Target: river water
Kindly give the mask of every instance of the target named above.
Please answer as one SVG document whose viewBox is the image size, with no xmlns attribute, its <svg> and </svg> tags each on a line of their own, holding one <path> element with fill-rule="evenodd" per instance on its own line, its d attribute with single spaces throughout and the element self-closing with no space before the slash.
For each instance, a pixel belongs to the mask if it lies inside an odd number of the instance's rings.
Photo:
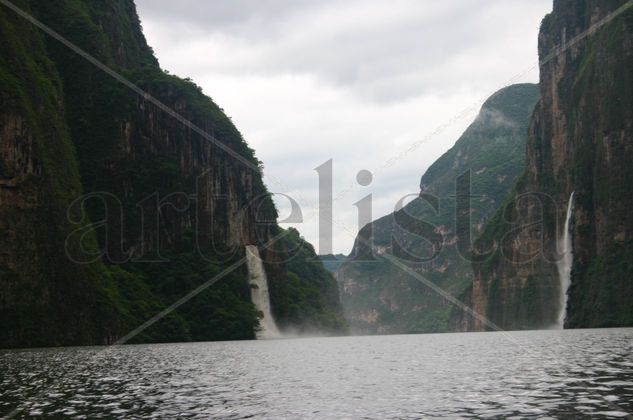
<svg viewBox="0 0 633 420">
<path fill-rule="evenodd" d="M 15 418 L 30 416 L 169 418 L 188 417 L 232 419 L 245 418 L 348 418 L 352 419 L 465 418 L 624 418 L 633 411 L 633 329 L 605 329 L 598 330 L 549 331 L 324 338 L 303 338 L 251 341 L 120 346 L 115 348 L 76 348 L 0 351 L 0 413 L 8 413 L 16 407 L 22 408 Z"/>
</svg>

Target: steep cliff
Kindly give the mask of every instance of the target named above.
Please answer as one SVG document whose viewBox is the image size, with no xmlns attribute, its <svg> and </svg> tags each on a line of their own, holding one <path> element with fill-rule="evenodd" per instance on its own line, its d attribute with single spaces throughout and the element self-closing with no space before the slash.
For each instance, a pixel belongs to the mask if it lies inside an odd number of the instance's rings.
<svg viewBox="0 0 633 420">
<path fill-rule="evenodd" d="M 400 210 L 373 222 L 361 230 L 350 259 L 337 272 L 345 314 L 354 332 L 361 333 L 393 333 L 438 332 L 447 330 L 450 307 L 444 298 L 383 257 L 386 254 L 397 257 L 401 262 L 453 295 L 461 294 L 472 280 L 472 270 L 468 261 L 472 240 L 478 236 L 484 223 L 493 213 L 524 169 L 528 122 L 538 99 L 538 86 L 530 84 L 521 84 L 505 88 L 494 94 L 484 103 L 477 118 L 454 145 L 429 168 L 422 177 L 420 196 Z M 466 190 L 457 189 L 459 179 Z M 456 200 L 457 195 L 465 200 Z"/>
<path fill-rule="evenodd" d="M 475 264 L 475 280 L 463 297 L 466 303 L 501 327 L 508 329 L 541 328 L 554 325 L 559 311 L 561 289 L 555 262 L 561 257 L 555 245 L 562 234 L 569 196 L 574 192 L 574 207 L 571 220 L 574 261 L 567 309 L 566 327 L 599 327 L 633 325 L 633 266 L 632 262 L 633 198 L 629 185 L 633 170 L 630 163 L 633 157 L 633 9 L 625 1 L 555 0 L 553 11 L 542 22 L 539 38 L 541 100 L 531 122 L 527 154 L 526 172 L 505 205 L 487 226 L 478 246 L 480 250 L 496 248 L 489 258 Z M 460 330 L 484 330 L 487 326 L 456 309 L 452 316 L 453 327 Z"/>
<path fill-rule="evenodd" d="M 3 41 L 0 45 L 0 219 L 0 347 L 12 346 L 24 343 L 35 345 L 51 344 L 50 337 L 54 336 L 60 342 L 90 341 L 107 335 L 104 324 L 110 321 L 107 314 L 113 305 L 102 292 L 111 282 L 103 266 L 99 264 L 72 264 L 64 255 L 64 239 L 72 230 L 66 220 L 66 209 L 75 196 L 81 194 L 81 183 L 73 144 L 66 124 L 61 80 L 52 61 L 48 60 L 44 38 L 34 29 L 5 8 L 0 8 L 0 29 Z M 97 248 L 93 237 L 86 237 L 84 243 L 87 248 Z M 104 302 L 96 309 L 91 303 L 97 300 Z"/>
<path fill-rule="evenodd" d="M 282 232 L 276 225 L 276 210 L 262 180 L 259 161 L 225 113 L 193 83 L 162 71 L 143 35 L 132 0 L 66 0 L 47 2 L 22 0 L 14 3 L 148 93 L 140 96 L 56 40 L 49 37 L 5 7 L 0 7 L 0 29 L 4 35 L 0 55 L 0 316 L 0 347 L 105 343 L 113 341 L 244 256 L 244 245 L 259 244 L 271 282 L 281 287 L 288 282 L 287 255 L 279 250 L 279 244 L 265 245 Z M 135 341 L 211 340 L 253 338 L 259 316 L 251 302 L 246 267 L 241 267 L 141 334 Z M 312 278 L 295 276 L 296 301 L 273 300 L 273 310 L 279 313 L 285 326 L 322 326 L 325 305 L 300 318 L 287 307 L 308 305 L 309 298 L 331 302 L 331 290 L 312 284 Z M 180 114 L 176 118 L 156 105 L 156 100 Z"/>
</svg>

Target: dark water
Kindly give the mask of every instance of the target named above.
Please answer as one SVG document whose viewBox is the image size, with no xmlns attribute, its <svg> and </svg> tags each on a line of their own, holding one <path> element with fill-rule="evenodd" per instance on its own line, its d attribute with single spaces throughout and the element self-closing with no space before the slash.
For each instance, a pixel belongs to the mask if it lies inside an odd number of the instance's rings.
<svg viewBox="0 0 633 420">
<path fill-rule="evenodd" d="M 25 409 L 15 417 L 50 415 L 83 418 L 112 417 L 139 417 L 172 418 L 178 417 L 223 418 L 367 418 L 584 418 L 623 417 L 633 411 L 633 329 L 545 331 L 498 333 L 290 339 L 265 341 L 125 346 L 106 350 L 102 348 L 74 348 L 0 352 L 0 413 L 7 413 L 20 404 Z"/>
</svg>

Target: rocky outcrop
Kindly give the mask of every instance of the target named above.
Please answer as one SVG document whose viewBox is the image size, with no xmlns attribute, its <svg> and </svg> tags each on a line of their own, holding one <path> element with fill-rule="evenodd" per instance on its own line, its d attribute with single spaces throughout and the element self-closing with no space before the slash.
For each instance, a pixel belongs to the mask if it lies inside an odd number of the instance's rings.
<svg viewBox="0 0 633 420">
<path fill-rule="evenodd" d="M 568 200 L 573 191 L 575 196 L 572 226 L 574 261 L 567 309 L 566 327 L 593 327 L 633 325 L 632 245 L 633 215 L 630 211 L 633 199 L 628 183 L 632 175 L 633 139 L 633 9 L 623 1 L 581 1 L 555 0 L 553 12 L 542 21 L 539 39 L 541 100 L 531 123 L 526 173 L 505 206 L 488 225 L 479 242 L 479 249 L 497 248 L 492 255 L 475 264 L 475 277 L 472 287 L 464 295 L 464 300 L 482 315 L 504 329 L 544 328 L 555 324 L 561 294 L 555 262 L 561 257 L 555 245 L 562 232 Z M 460 330 L 484 330 L 487 326 L 456 309 L 452 315 L 453 328 Z"/>
</svg>

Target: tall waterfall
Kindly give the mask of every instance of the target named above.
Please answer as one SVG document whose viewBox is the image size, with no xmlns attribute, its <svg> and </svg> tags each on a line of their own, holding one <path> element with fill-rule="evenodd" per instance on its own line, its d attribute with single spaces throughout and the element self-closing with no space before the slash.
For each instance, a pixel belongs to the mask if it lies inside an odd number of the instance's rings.
<svg viewBox="0 0 633 420">
<path fill-rule="evenodd" d="M 557 266 L 560 285 L 560 307 L 557 325 L 561 329 L 563 328 L 566 315 L 567 299 L 568 297 L 567 292 L 571 282 L 571 272 L 573 260 L 573 253 L 572 234 L 570 225 L 573 211 L 573 201 L 574 193 L 572 192 L 569 199 L 563 233 L 558 242 L 558 250 L 562 253 L 562 257 L 557 262 Z"/>
<path fill-rule="evenodd" d="M 264 315 L 260 322 L 261 329 L 257 334 L 257 339 L 267 339 L 280 337 L 281 335 L 277 327 L 271 312 L 267 278 L 265 271 L 257 246 L 251 245 L 246 245 L 246 251 L 247 265 L 250 279 L 251 293 L 251 297 L 252 301 L 258 310 Z"/>
</svg>

